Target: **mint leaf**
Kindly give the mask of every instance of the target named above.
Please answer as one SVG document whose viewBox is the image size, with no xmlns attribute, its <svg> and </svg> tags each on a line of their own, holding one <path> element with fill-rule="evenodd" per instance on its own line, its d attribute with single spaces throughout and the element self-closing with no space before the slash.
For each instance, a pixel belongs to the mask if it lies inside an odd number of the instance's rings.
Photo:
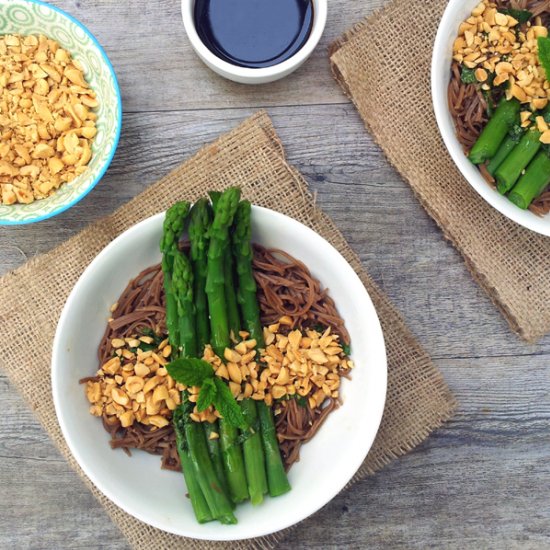
<svg viewBox="0 0 550 550">
<path fill-rule="evenodd" d="M 527 10 L 514 9 L 510 8 L 511 9 L 502 9 L 498 10 L 499 12 L 512 17 L 517 20 L 521 24 L 525 24 L 533 17 L 533 13 Z"/>
<path fill-rule="evenodd" d="M 166 366 L 166 368 L 169 374 L 175 381 L 188 386 L 202 386 L 206 379 L 214 377 L 214 371 L 212 367 L 208 362 L 194 358 L 181 358 L 173 361 Z"/>
<path fill-rule="evenodd" d="M 461 78 L 462 82 L 466 84 L 470 84 L 477 83 L 477 78 L 475 77 L 475 73 L 474 69 L 471 69 L 464 66 L 462 66 L 461 69 Z"/>
<path fill-rule="evenodd" d="M 545 72 L 547 81 L 550 77 L 550 38 L 541 36 L 537 38 L 538 48 L 538 54 L 539 60 Z"/>
<path fill-rule="evenodd" d="M 214 401 L 216 397 L 217 393 L 217 388 L 214 382 L 214 378 L 206 378 L 201 386 L 197 402 L 197 408 L 198 412 L 202 412 L 208 408 Z"/>
<path fill-rule="evenodd" d="M 232 394 L 228 386 L 220 379 L 216 377 L 213 379 L 217 390 L 214 400 L 214 406 L 226 421 L 233 426 L 245 429 L 248 427 L 243 414 L 238 404 Z"/>
</svg>

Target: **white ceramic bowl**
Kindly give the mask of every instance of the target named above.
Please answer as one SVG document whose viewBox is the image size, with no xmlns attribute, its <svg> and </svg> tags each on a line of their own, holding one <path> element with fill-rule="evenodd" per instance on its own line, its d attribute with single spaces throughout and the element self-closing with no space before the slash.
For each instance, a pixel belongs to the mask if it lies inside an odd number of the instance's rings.
<svg viewBox="0 0 550 550">
<path fill-rule="evenodd" d="M 300 67 L 312 53 L 320 40 L 326 24 L 328 4 L 328 0 L 313 0 L 314 8 L 314 18 L 310 36 L 304 45 L 296 54 L 285 61 L 271 67 L 261 68 L 250 68 L 240 67 L 229 63 L 219 58 L 207 48 L 200 38 L 195 28 L 193 12 L 194 0 L 182 0 L 181 4 L 183 21 L 186 32 L 192 46 L 196 53 L 208 67 L 221 76 L 233 81 L 246 84 L 263 84 L 278 80 L 288 75 Z"/>
<path fill-rule="evenodd" d="M 84 25 L 70 15 L 55 6 L 36 0 L 0 0 L 0 34 L 43 34 L 57 41 L 65 49 L 82 65 L 87 80 L 97 96 L 99 107 L 95 112 L 97 116 L 97 134 L 92 143 L 92 158 L 86 171 L 71 182 L 63 185 L 49 197 L 28 204 L 0 205 L 0 225 L 26 224 L 47 219 L 64 211 L 78 202 L 88 194 L 101 179 L 110 164 L 118 145 L 122 122 L 122 105 L 120 91 L 114 70 L 105 52 L 96 39 Z"/>
<path fill-rule="evenodd" d="M 94 484 L 113 502 L 135 517 L 153 526 L 178 535 L 209 540 L 234 540 L 266 535 L 293 525 L 317 511 L 345 487 L 362 463 L 374 440 L 382 417 L 386 391 L 386 357 L 383 336 L 375 309 L 363 285 L 353 270 L 336 250 L 316 233 L 294 220 L 269 210 L 255 207 L 253 211 L 254 240 L 266 246 L 282 248 L 306 263 L 314 274 L 329 288 L 352 338 L 352 356 L 356 364 L 351 381 L 345 380 L 342 387 L 344 405 L 330 416 L 316 437 L 302 449 L 301 460 L 290 472 L 291 492 L 279 498 L 267 498 L 261 506 L 253 508 L 249 503 L 237 507 L 238 526 L 224 526 L 216 522 L 200 525 L 196 523 L 186 491 L 183 475 L 161 470 L 159 457 L 136 451 L 131 458 L 119 450 L 113 452 L 108 443 L 108 435 L 97 418 L 91 416 L 80 379 L 97 371 L 97 348 L 106 326 L 109 310 L 129 281 L 143 269 L 160 261 L 159 243 L 164 215 L 159 214 L 134 226 L 106 247 L 88 267 L 72 291 L 60 318 L 53 347 L 52 370 L 53 399 L 62 432 L 75 458 Z"/>
<path fill-rule="evenodd" d="M 466 157 L 456 136 L 454 124 L 448 108 L 447 95 L 447 89 L 450 78 L 450 70 L 452 58 L 452 45 L 457 35 L 460 23 L 470 15 L 473 8 L 478 4 L 480 0 L 450 0 L 445 11 L 439 26 L 434 45 L 431 74 L 432 96 L 436 119 L 444 142 L 452 158 L 460 171 L 473 188 L 491 205 L 508 218 L 531 230 L 550 237 L 550 214 L 543 217 L 537 216 L 531 212 L 520 209 L 505 197 L 501 195 L 486 182 L 478 170 Z"/>
</svg>

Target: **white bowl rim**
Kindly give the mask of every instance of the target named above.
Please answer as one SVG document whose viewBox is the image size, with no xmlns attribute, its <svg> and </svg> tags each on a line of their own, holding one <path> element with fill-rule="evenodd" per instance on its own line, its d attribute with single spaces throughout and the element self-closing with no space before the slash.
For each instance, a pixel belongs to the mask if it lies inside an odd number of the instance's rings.
<svg viewBox="0 0 550 550">
<path fill-rule="evenodd" d="M 286 60 L 273 66 L 260 68 L 251 68 L 236 66 L 220 58 L 208 49 L 199 36 L 196 30 L 192 13 L 187 10 L 189 3 L 194 4 L 194 0 L 182 0 L 182 18 L 186 32 L 191 43 L 202 58 L 222 71 L 233 76 L 249 80 L 261 80 L 269 77 L 273 78 L 292 70 L 302 64 L 311 54 L 319 42 L 326 26 L 328 7 L 328 0 L 317 0 L 318 6 L 314 14 L 313 26 L 306 42 L 295 54 Z"/>
<path fill-rule="evenodd" d="M 118 106 L 117 127 L 115 136 L 111 150 L 102 168 L 98 173 L 96 177 L 83 192 L 70 201 L 47 213 L 33 218 L 21 220 L 10 220 L 0 219 L 0 225 L 8 226 L 25 225 L 46 220 L 62 213 L 75 205 L 87 196 L 96 186 L 101 180 L 109 167 L 116 152 L 121 135 L 122 125 L 122 99 L 120 87 L 114 68 L 105 51 L 99 42 L 88 28 L 72 15 L 60 8 L 52 4 L 39 0 L 17 0 L 20 1 L 39 5 L 55 11 L 79 27 L 90 39 L 99 52 L 108 69 L 113 80 Z"/>
<path fill-rule="evenodd" d="M 370 438 L 364 438 L 364 455 L 355 457 L 355 461 L 349 465 L 348 472 L 337 488 L 329 494 L 326 500 L 313 509 L 308 509 L 306 514 L 299 515 L 295 521 L 277 526 L 274 530 L 254 533 L 245 536 L 239 535 L 233 536 L 229 530 L 214 536 L 205 529 L 202 537 L 200 531 L 193 533 L 192 537 L 201 540 L 234 541 L 250 539 L 269 535 L 297 524 L 318 511 L 335 497 L 347 486 L 362 464 L 371 448 L 380 426 L 385 406 L 387 391 L 387 356 L 384 336 L 376 310 L 368 292 L 354 270 L 340 253 L 327 241 L 317 233 L 297 220 L 275 211 L 254 205 L 253 211 L 263 211 L 276 216 L 286 223 L 291 223 L 310 234 L 315 239 L 321 239 L 328 246 L 327 251 L 340 257 L 350 267 L 350 272 L 355 278 L 355 283 L 359 283 L 364 290 L 363 300 L 365 307 L 373 312 L 375 324 L 371 337 L 372 346 L 377 346 L 380 354 L 380 391 L 377 410 L 371 416 L 372 433 Z M 109 500 L 140 521 L 144 523 L 179 536 L 191 537 L 173 528 L 145 518 L 138 508 L 121 503 L 106 484 L 99 479 L 88 466 L 88 462 L 71 436 L 61 411 L 58 376 L 58 369 L 54 368 L 59 361 L 58 357 L 62 354 L 62 338 L 71 305 L 77 298 L 84 280 L 93 275 L 95 270 L 112 249 L 117 247 L 119 241 L 138 231 L 144 225 L 154 223 L 166 214 L 162 212 L 145 219 L 126 230 L 104 248 L 92 261 L 82 274 L 73 288 L 66 302 L 58 322 L 52 348 L 51 375 L 52 393 L 57 419 L 66 443 L 77 462 L 90 480 Z"/>
<path fill-rule="evenodd" d="M 492 188 L 483 178 L 477 169 L 472 165 L 464 154 L 454 131 L 450 132 L 445 131 L 445 118 L 448 114 L 448 107 L 446 93 L 444 99 L 438 89 L 437 82 L 449 38 L 448 33 L 444 30 L 453 24 L 453 11 L 458 4 L 463 4 L 465 0 L 450 0 L 444 12 L 440 22 L 434 43 L 431 66 L 431 90 L 433 106 L 437 123 L 441 136 L 450 155 L 462 175 L 475 190 L 485 201 L 502 214 L 516 223 L 532 231 L 550 237 L 550 214 L 540 217 L 529 211 L 520 209 Z M 466 175 L 473 168 L 477 174 Z M 456 33 L 460 22 L 456 21 Z M 450 75 L 450 67 L 448 69 Z"/>
</svg>

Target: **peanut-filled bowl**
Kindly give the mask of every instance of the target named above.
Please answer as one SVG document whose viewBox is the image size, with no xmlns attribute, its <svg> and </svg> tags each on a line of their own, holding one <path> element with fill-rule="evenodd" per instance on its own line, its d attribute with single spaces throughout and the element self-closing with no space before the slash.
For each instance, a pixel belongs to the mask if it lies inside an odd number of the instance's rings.
<svg viewBox="0 0 550 550">
<path fill-rule="evenodd" d="M 113 67 L 96 38 L 75 18 L 54 6 L 35 0 L 0 0 L 0 77 L 2 84 L 0 127 L 2 146 L 0 153 L 0 225 L 26 224 L 47 219 L 68 209 L 88 194 L 101 179 L 113 158 L 120 136 L 122 113 L 120 90 Z"/>
</svg>

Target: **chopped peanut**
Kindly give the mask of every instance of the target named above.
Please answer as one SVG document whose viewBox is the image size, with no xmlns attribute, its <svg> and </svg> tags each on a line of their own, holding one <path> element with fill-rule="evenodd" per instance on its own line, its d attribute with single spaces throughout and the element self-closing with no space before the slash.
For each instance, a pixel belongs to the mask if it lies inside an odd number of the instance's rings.
<svg viewBox="0 0 550 550">
<path fill-rule="evenodd" d="M 0 39 L 0 141 L 0 204 L 28 203 L 48 197 L 62 185 L 83 173 L 92 156 L 92 141 L 97 132 L 95 125 L 96 114 L 89 110 L 99 106 L 95 94 L 86 81 L 81 69 L 67 51 L 63 50 L 57 42 L 42 35 L 2 35 Z"/>
<path fill-rule="evenodd" d="M 541 25 L 539 17 L 520 26 L 518 21 L 510 15 L 498 11 L 496 3 L 490 0 L 484 0 L 472 10 L 470 17 L 460 24 L 458 35 L 453 44 L 453 59 L 465 67 L 473 70 L 475 79 L 489 90 L 488 82 L 490 73 L 495 76 L 493 83 L 496 87 L 509 82 L 506 92 L 506 99 L 516 98 L 523 104 L 528 104 L 532 111 L 543 109 L 547 105 L 550 98 L 550 84 L 538 57 L 538 36 L 548 36 L 548 29 Z M 522 120 L 522 126 L 527 127 L 526 120 Z"/>
<path fill-rule="evenodd" d="M 151 344 L 155 341 L 148 335 L 123 339 L 111 339 L 111 346 L 116 354 L 97 371 L 97 380 L 89 380 L 86 385 L 86 395 L 92 406 L 89 412 L 96 416 L 105 416 L 106 420 L 118 418 L 122 427 L 130 427 L 136 422 L 148 425 L 154 430 L 164 427 L 169 423 L 172 413 L 181 402 L 180 393 L 186 387 L 176 383 L 168 374 L 164 367 L 170 354 L 165 351 L 171 351 L 166 339 L 159 345 L 158 352 L 152 350 L 144 352 L 138 348 L 135 353 L 129 350 L 142 343 Z M 199 388 L 193 388 L 198 393 Z"/>
</svg>

